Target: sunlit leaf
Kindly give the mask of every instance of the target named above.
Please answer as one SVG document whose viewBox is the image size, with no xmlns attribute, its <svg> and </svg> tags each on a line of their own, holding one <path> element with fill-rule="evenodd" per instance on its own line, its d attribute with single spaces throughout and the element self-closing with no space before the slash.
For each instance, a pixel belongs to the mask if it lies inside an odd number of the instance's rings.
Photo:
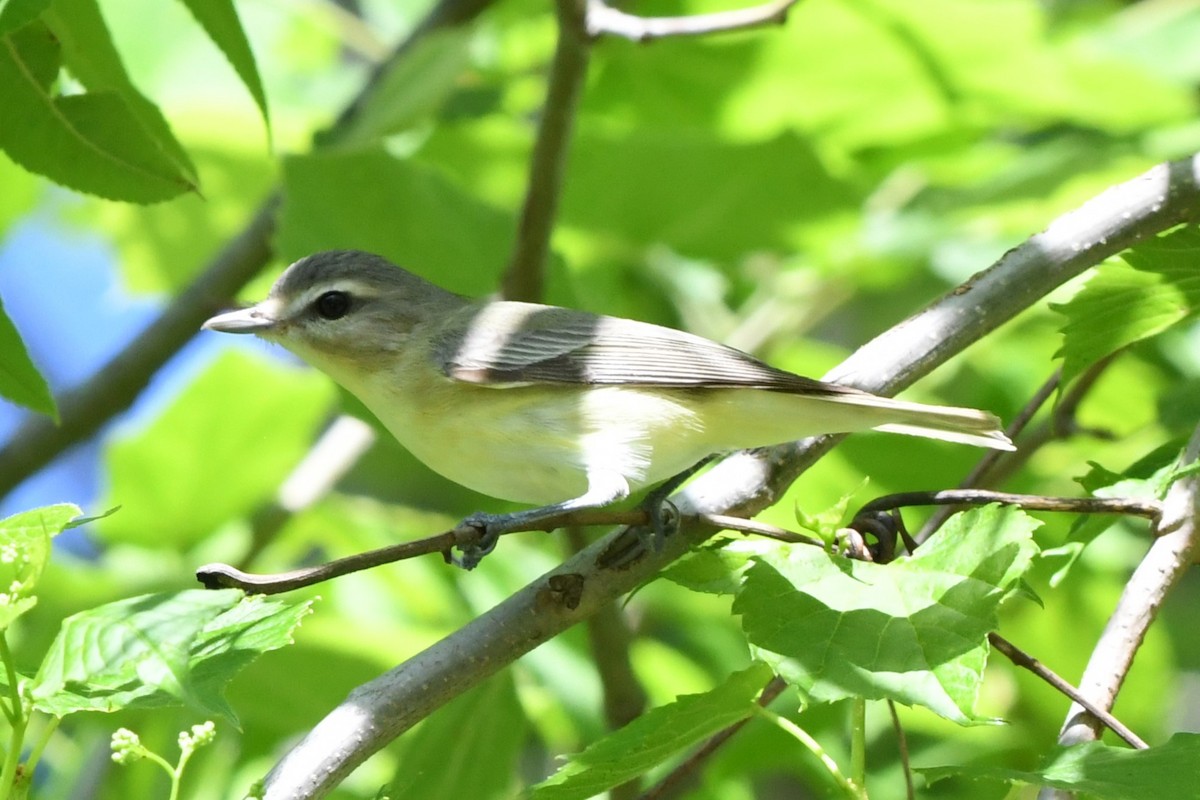
<svg viewBox="0 0 1200 800">
<path fill-rule="evenodd" d="M 775 554 L 756 557 L 733 606 L 749 639 L 764 659 L 812 700 L 825 702 L 857 696 L 921 705 L 960 723 L 983 721 L 975 715 L 974 706 L 988 652 L 986 635 L 997 627 L 999 604 L 1019 588 L 1019 582 L 1037 549 L 1031 537 L 1039 522 L 1010 507 L 991 506 L 958 514 L 913 555 L 883 566 L 832 556 L 815 547 L 779 548 Z"/>
<path fill-rule="evenodd" d="M 12 515 L 0 521 L 0 589 L 0 632 L 8 627 L 12 621 L 35 605 L 37 599 L 34 590 L 50 556 L 51 540 L 67 527 L 71 521 L 82 513 L 78 507 L 70 504 L 60 504 L 35 509 Z"/>
<path fill-rule="evenodd" d="M 161 201 L 194 188 L 191 177 L 163 152 L 124 98 L 114 92 L 98 92 L 53 98 L 37 78 L 39 64 L 45 64 L 54 41 L 41 37 L 17 36 L 35 25 L 30 25 L 15 34 L 0 38 L 0 95 L 5 96 L 8 113 L 5 124 L 0 126 L 0 146 L 18 165 L 74 189 L 112 199 L 146 202 Z"/>
<path fill-rule="evenodd" d="M 129 598 L 82 612 L 67 619 L 33 682 L 32 691 L 35 709 L 58 716 L 81 711 L 115 711 L 123 708 L 186 705 L 200 712 L 237 718 L 222 696 L 225 685 L 244 667 L 263 653 L 291 643 L 293 632 L 309 610 L 310 601 L 289 603 L 260 596 L 247 597 L 237 590 L 192 590 Z"/>
</svg>

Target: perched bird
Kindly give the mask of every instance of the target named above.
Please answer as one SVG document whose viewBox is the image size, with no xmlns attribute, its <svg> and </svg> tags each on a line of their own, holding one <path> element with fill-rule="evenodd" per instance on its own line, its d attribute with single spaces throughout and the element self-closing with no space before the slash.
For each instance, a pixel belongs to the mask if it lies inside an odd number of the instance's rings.
<svg viewBox="0 0 1200 800">
<path fill-rule="evenodd" d="M 714 453 L 770 445 L 818 434 L 882 430 L 1000 449 L 1013 449 L 994 415 L 976 410 L 905 402 L 795 375 L 771 366 L 743 352 L 691 334 L 642 322 L 532 303 L 466 298 L 442 289 L 376 255 L 358 251 L 328 251 L 303 258 L 286 269 L 262 303 L 209 318 L 203 328 L 231 333 L 250 333 L 279 344 L 326 373 L 361 400 L 401 444 L 432 469 L 455 482 L 488 495 L 541 507 L 505 515 L 477 514 L 465 521 L 482 530 L 480 545 L 464 555 L 464 566 L 473 567 L 505 531 L 567 510 L 606 505 L 674 475 Z"/>
</svg>

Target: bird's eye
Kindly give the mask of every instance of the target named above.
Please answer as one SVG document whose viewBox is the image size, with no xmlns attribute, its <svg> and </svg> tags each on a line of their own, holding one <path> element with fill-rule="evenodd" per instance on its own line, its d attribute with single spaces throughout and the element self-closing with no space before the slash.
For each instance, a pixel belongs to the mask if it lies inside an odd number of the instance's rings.
<svg viewBox="0 0 1200 800">
<path fill-rule="evenodd" d="M 334 290 L 324 293 L 317 299 L 315 306 L 317 313 L 326 320 L 335 320 L 344 316 L 350 310 L 351 300 L 349 294 L 343 291 Z"/>
</svg>

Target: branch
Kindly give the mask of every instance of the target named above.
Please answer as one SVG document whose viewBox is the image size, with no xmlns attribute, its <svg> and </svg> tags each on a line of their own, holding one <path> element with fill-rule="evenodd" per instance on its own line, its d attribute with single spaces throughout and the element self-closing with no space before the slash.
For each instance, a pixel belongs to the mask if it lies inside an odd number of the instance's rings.
<svg viewBox="0 0 1200 800">
<path fill-rule="evenodd" d="M 556 0 L 558 38 L 549 76 L 546 101 L 532 155 L 528 186 L 518 222 L 515 245 L 502 280 L 502 295 L 508 300 L 537 301 L 542 300 L 545 267 L 549 251 L 549 244 L 559 203 L 571 131 L 589 61 L 590 45 L 584 34 L 582 0 Z"/>
<path fill-rule="evenodd" d="M 1111 709 L 1118 692 L 1149 627 L 1155 619 L 1165 597 L 1192 564 L 1197 551 L 1197 520 L 1200 513 L 1200 477 L 1190 475 L 1174 482 L 1163 502 L 1163 512 L 1156 531 L 1158 536 L 1128 582 L 1116 607 L 1093 651 L 1080 683 L 1081 692 L 1104 710 Z M 1097 739 L 1100 727 L 1095 717 L 1077 704 L 1072 704 L 1059 737 L 1060 744 L 1069 745 Z M 1181 464 L 1190 464 L 1200 458 L 1200 428 L 1197 428 L 1183 453 Z"/>
<path fill-rule="evenodd" d="M 21 425 L 0 452 L 0 498 L 67 449 L 95 434 L 107 421 L 130 406 L 162 365 L 196 334 L 202 322 L 230 301 L 267 263 L 271 255 L 270 239 L 274 229 L 274 217 L 280 196 L 277 189 L 264 200 L 245 229 L 232 238 L 189 287 L 171 302 L 158 318 L 81 386 L 64 393 L 58 400 L 61 422 L 57 427 L 45 417 L 31 416 Z M 441 0 L 386 62 L 378 65 L 361 93 L 343 110 L 333 128 L 331 140 L 347 129 L 369 99 L 380 77 L 419 40 L 432 31 L 466 23 L 491 4 L 492 0 Z"/>
<path fill-rule="evenodd" d="M 711 535 L 711 528 L 685 524 L 663 547 L 619 568 L 601 569 L 596 560 L 624 533 L 620 531 L 604 537 L 479 617 L 382 676 L 355 689 L 279 761 L 264 781 L 264 800 L 302 800 L 324 796 L 365 759 L 444 704 L 645 581 Z M 903 388 L 1038 301 L 1044 294 L 1117 251 L 1200 213 L 1200 156 L 1158 166 L 1130 181 L 1110 189 L 1003 256 L 994 266 L 863 347 L 830 376 L 885 395 Z M 674 498 L 683 513 L 756 512 L 774 500 L 805 469 L 833 446 L 834 436 L 732 455 L 698 478 Z M 574 606 L 564 602 L 564 584 L 576 587 Z"/>
<path fill-rule="evenodd" d="M 689 16 L 671 17 L 641 17 L 613 8 L 602 0 L 587 0 L 586 30 L 588 35 L 595 38 L 605 35 L 612 35 L 638 42 L 646 42 L 672 36 L 698 36 L 784 23 L 791 8 L 799 0 L 777 0 L 749 8 Z"/>
<path fill-rule="evenodd" d="M 1028 670 L 1057 690 L 1085 708 L 1105 727 L 1110 729 L 1131 746 L 1138 749 L 1147 749 L 1149 745 L 1107 711 L 1093 704 L 1078 690 L 1031 655 L 1017 647 L 995 632 L 988 634 L 989 643 L 1008 658 L 1013 664 Z"/>
</svg>

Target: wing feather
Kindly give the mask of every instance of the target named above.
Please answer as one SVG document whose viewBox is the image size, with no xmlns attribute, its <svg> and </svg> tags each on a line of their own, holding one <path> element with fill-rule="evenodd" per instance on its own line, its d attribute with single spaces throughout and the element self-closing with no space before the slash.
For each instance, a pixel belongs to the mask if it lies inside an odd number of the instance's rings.
<svg viewBox="0 0 1200 800">
<path fill-rule="evenodd" d="M 733 348 L 691 334 L 646 323 L 561 308 L 511 302 L 494 302 L 470 307 L 440 327 L 444 333 L 435 340 L 433 351 L 447 377 L 480 385 L 506 385 L 540 383 L 591 385 L 631 385 L 685 388 L 756 388 L 793 393 L 833 395 L 862 394 L 856 390 L 799 376 L 771 366 Z"/>
</svg>

